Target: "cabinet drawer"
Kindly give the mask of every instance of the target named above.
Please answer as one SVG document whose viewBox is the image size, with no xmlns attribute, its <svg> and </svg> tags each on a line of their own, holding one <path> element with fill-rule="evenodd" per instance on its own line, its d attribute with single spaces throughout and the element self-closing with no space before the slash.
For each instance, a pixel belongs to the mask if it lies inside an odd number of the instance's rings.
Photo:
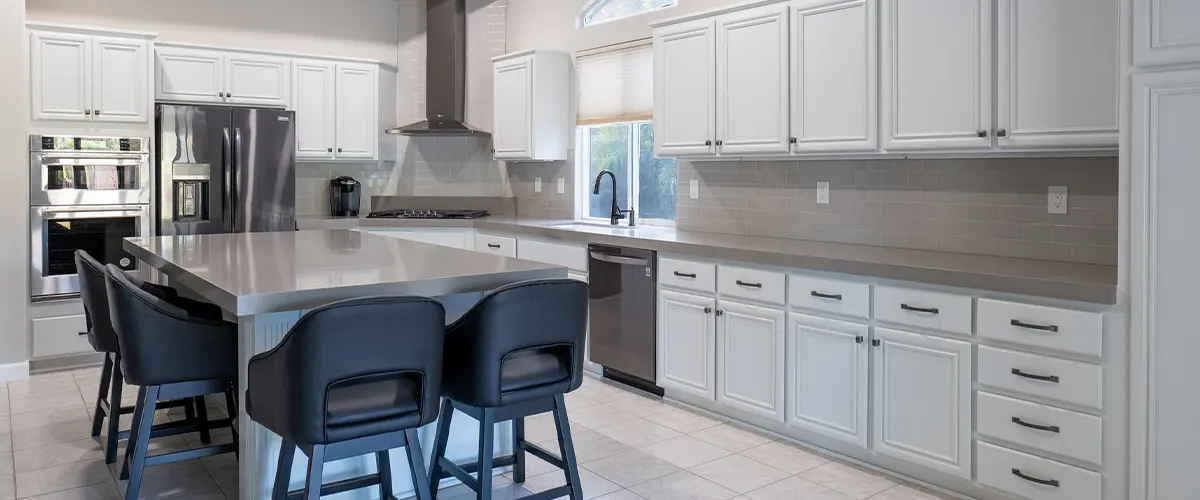
<svg viewBox="0 0 1200 500">
<path fill-rule="evenodd" d="M 781 305 L 785 303 L 785 275 L 781 273 L 740 267 L 718 265 L 717 282 L 717 291 L 724 296 L 745 298 L 757 301 Z"/>
<path fill-rule="evenodd" d="M 993 387 L 1053 400 L 1061 401 L 1098 410 L 1102 409 L 1103 387 L 1103 371 L 1101 366 L 980 345 L 978 352 L 978 381 L 981 386 Z"/>
<path fill-rule="evenodd" d="M 43 318 L 32 319 L 32 352 L 33 358 L 39 358 L 89 352 L 94 351 L 85 335 L 79 335 L 87 330 L 85 316 L 81 314 L 77 315 Z"/>
<path fill-rule="evenodd" d="M 790 275 L 788 279 L 789 299 L 792 306 L 823 312 L 866 319 L 870 317 L 870 284 L 798 275 Z"/>
<path fill-rule="evenodd" d="M 879 320 L 899 324 L 970 335 L 972 331 L 972 299 L 966 296 L 900 288 L 876 286 L 875 290 L 874 317 Z"/>
<path fill-rule="evenodd" d="M 1097 313 L 1078 311 L 984 299 L 979 299 L 979 336 L 1006 342 L 1086 355 L 1099 358 L 1102 354 L 1103 336 L 1103 317 Z"/>
<path fill-rule="evenodd" d="M 1095 500 L 1101 498 L 1101 474 L 983 442 L 977 442 L 977 481 L 981 484 L 1033 500 Z"/>
<path fill-rule="evenodd" d="M 713 264 L 659 257 L 658 280 L 660 285 L 669 286 L 711 293 L 715 291 L 716 283 L 716 266 Z"/>
<path fill-rule="evenodd" d="M 572 270 L 587 273 L 588 267 L 587 248 L 580 246 L 525 239 L 519 239 L 517 245 L 517 254 L 518 258 L 567 267 Z"/>
<path fill-rule="evenodd" d="M 515 258 L 517 254 L 515 238 L 478 233 L 475 238 L 475 250 L 478 251 L 508 257 Z"/>
<path fill-rule="evenodd" d="M 977 429 L 980 434 L 1024 445 L 1033 448 L 1099 465 L 1102 460 L 1102 419 L 1098 417 L 983 392 L 977 392 Z"/>
</svg>

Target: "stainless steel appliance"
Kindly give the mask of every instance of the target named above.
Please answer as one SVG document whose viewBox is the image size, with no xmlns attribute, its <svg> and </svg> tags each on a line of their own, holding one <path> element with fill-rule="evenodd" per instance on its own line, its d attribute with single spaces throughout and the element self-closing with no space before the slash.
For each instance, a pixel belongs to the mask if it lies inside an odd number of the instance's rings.
<svg viewBox="0 0 1200 500">
<path fill-rule="evenodd" d="M 282 110 L 201 106 L 157 105 L 156 110 L 156 170 L 158 187 L 155 192 L 158 235 L 205 234 L 231 232 L 291 231 L 296 229 L 295 208 L 294 112 Z"/>
<path fill-rule="evenodd" d="M 654 251 L 592 244 L 588 246 L 589 256 L 589 356 L 591 361 L 604 366 L 604 376 L 661 395 L 663 390 L 655 385 L 656 371 L 656 255 Z"/>
<path fill-rule="evenodd" d="M 417 209 L 394 209 L 390 210 L 373 211 L 366 217 L 371 218 L 427 219 L 473 219 L 487 217 L 490 213 L 486 210 L 439 210 Z"/>
<path fill-rule="evenodd" d="M 334 217 L 358 217 L 361 198 L 361 183 L 350 176 L 339 176 L 331 180 L 329 185 L 330 205 L 330 215 Z"/>
<path fill-rule="evenodd" d="M 82 248 L 102 262 L 114 264 L 126 270 L 137 269 L 137 260 L 122 250 L 122 238 L 151 234 L 151 182 L 148 138 L 134 138 L 33 135 L 30 144 L 30 200 L 30 288 L 33 301 L 71 297 L 80 291 L 74 263 L 74 252 Z"/>
</svg>

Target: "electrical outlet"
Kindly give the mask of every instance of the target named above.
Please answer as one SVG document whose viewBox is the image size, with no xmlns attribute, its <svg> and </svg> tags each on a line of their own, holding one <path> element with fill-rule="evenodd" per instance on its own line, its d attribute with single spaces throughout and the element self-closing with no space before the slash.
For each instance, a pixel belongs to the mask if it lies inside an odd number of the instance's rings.
<svg viewBox="0 0 1200 500">
<path fill-rule="evenodd" d="M 561 178 L 557 178 L 557 194 L 565 194 L 565 179 L 560 177 Z"/>
<path fill-rule="evenodd" d="M 825 181 L 820 181 L 822 182 L 817 182 L 817 204 L 829 204 L 829 182 Z"/>
<path fill-rule="evenodd" d="M 537 177 L 536 179 L 535 177 L 534 189 L 535 193 L 538 193 L 542 192 L 542 179 L 541 177 Z"/>
<path fill-rule="evenodd" d="M 1068 214 L 1068 186 L 1049 186 L 1048 195 L 1048 202 L 1047 209 L 1049 214 Z"/>
<path fill-rule="evenodd" d="M 699 185 L 697 179 L 692 179 L 689 184 L 689 195 L 690 199 L 699 199 Z"/>
</svg>

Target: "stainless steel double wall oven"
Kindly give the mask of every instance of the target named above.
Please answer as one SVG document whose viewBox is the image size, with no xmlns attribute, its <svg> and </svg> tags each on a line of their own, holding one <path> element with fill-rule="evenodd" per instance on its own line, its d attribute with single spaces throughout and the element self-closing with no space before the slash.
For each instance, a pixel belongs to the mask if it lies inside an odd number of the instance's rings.
<svg viewBox="0 0 1200 500">
<path fill-rule="evenodd" d="M 30 142 L 30 228 L 31 232 L 30 289 L 33 300 L 45 300 L 72 296 L 80 291 L 73 253 L 82 248 L 102 262 L 114 264 L 126 270 L 137 269 L 137 261 L 122 249 L 122 238 L 151 234 L 152 173 L 149 138 L 94 137 L 33 135 Z"/>
</svg>

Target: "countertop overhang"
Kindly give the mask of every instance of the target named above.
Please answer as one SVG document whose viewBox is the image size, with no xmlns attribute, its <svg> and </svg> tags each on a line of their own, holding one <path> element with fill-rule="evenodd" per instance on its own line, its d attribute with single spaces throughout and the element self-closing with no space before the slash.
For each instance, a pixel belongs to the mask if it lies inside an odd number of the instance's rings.
<svg viewBox="0 0 1200 500">
<path fill-rule="evenodd" d="M 947 252 L 677 230 L 669 227 L 641 226 L 633 228 L 503 216 L 491 216 L 473 220 L 434 220 L 313 217 L 299 219 L 299 228 L 468 228 L 586 244 L 591 243 L 634 247 L 699 258 L 736 261 L 805 270 L 847 274 L 1107 305 L 1118 303 L 1117 266 L 1112 266 Z"/>
</svg>

